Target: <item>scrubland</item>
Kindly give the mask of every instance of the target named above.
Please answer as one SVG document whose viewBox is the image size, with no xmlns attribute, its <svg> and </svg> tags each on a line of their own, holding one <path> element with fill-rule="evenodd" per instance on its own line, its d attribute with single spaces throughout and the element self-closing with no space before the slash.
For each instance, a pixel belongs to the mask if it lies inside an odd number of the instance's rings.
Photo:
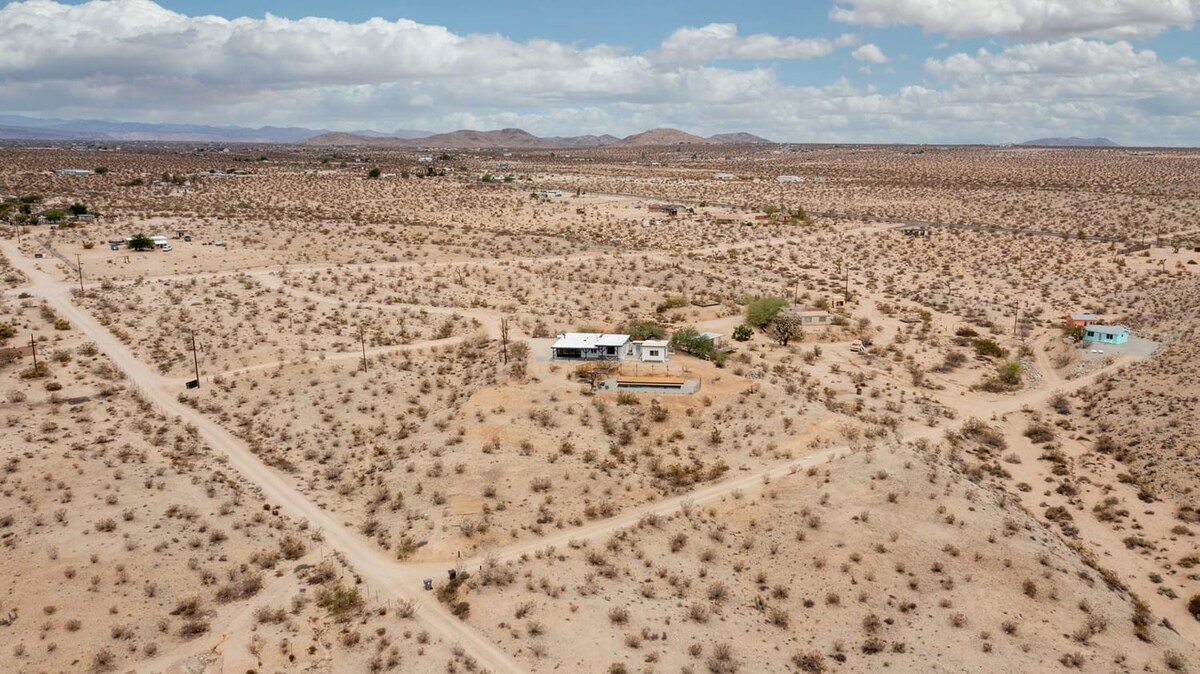
<svg viewBox="0 0 1200 674">
<path fill-rule="evenodd" d="M 1183 671 L 1200 666 L 1197 337 L 1199 164 L 1191 151 L 786 146 L 511 153 L 511 181 L 494 169 L 500 153 L 459 151 L 423 168 L 412 151 L 372 150 L 372 157 L 292 147 L 209 149 L 144 145 L 116 152 L 15 148 L 0 161 L 0 194 L 39 195 L 38 208 L 85 203 L 99 219 L 0 232 L 0 381 L 4 381 L 0 526 L 5 580 L 0 597 L 0 669 L 7 671 L 594 671 L 623 672 L 848 671 Z M 696 394 L 597 390 L 588 369 L 550 358 L 550 343 L 564 331 L 686 333 L 718 332 L 721 347 L 691 352 L 678 340 L 668 363 L 625 363 L 622 375 L 667 375 L 697 382 Z M 1076 342 L 1062 325 L 1066 313 L 1093 312 L 1133 332 L 1127 348 Z M 172 252 L 110 250 L 107 242 L 140 233 L 169 236 Z M 932 220 L 928 237 L 905 237 L 898 219 Z M 828 325 L 789 323 L 794 311 L 828 312 Z M 57 176 L 54 168 L 105 165 L 105 175 Z M 947 227 L 965 222 L 1008 229 L 992 231 Z M 229 443 L 209 442 L 214 427 L 232 434 Z M 765 297 L 776 313 L 756 321 Z"/>
</svg>

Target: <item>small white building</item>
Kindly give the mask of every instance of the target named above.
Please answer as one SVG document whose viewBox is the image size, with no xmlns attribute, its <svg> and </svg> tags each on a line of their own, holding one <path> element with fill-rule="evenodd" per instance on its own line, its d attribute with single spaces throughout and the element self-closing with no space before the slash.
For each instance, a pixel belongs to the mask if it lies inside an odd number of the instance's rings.
<svg viewBox="0 0 1200 674">
<path fill-rule="evenodd" d="M 719 349 L 722 347 L 724 335 L 722 333 L 710 332 L 702 332 L 699 336 L 709 339 L 712 343 L 713 347 Z"/>
<path fill-rule="evenodd" d="M 540 198 L 548 199 L 553 198 L 562 198 L 562 191 L 557 189 L 548 189 L 546 190 L 542 190 L 535 192 L 535 195 Z"/>
<path fill-rule="evenodd" d="M 832 316 L 828 311 L 817 309 L 812 310 L 807 310 L 797 311 L 795 314 L 803 327 L 824 327 L 832 324 Z"/>
<path fill-rule="evenodd" d="M 666 340 L 642 340 L 633 342 L 634 348 L 634 357 L 643 362 L 651 362 L 666 363 L 669 357 L 669 342 Z"/>
<path fill-rule="evenodd" d="M 717 180 L 737 180 L 737 175 L 732 173 L 722 172 L 717 173 L 713 174 L 713 178 Z"/>
<path fill-rule="evenodd" d="M 781 175 L 776 178 L 776 182 L 785 183 L 802 183 L 807 181 L 806 177 L 791 175 Z"/>
</svg>

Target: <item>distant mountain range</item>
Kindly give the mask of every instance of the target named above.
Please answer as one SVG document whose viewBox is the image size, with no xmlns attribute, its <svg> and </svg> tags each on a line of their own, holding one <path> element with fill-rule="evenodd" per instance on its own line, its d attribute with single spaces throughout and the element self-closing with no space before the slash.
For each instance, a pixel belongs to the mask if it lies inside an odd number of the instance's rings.
<svg viewBox="0 0 1200 674">
<path fill-rule="evenodd" d="M 1089 138 L 1069 137 L 1065 138 L 1057 137 L 1051 137 L 1026 141 L 1020 144 L 1024 146 L 1069 147 L 1120 147 L 1120 145 L 1109 139 L 1101 137 L 1093 138 Z"/>
<path fill-rule="evenodd" d="M 313 146 L 468 148 L 555 149 L 606 147 L 631 147 L 657 145 L 701 145 L 767 143 L 772 142 L 745 132 L 720 134 L 706 138 L 671 129 L 656 129 L 624 138 L 606 135 L 538 137 L 520 129 L 510 128 L 492 131 L 463 130 L 437 134 L 428 131 L 401 129 L 390 132 L 367 130 L 345 132 L 299 127 L 264 127 L 218 126 L 195 124 L 169 124 L 70 119 L 44 119 L 14 115 L 0 115 L 0 139 L 19 140 L 122 142 L 137 141 L 227 143 L 300 143 Z"/>
<path fill-rule="evenodd" d="M 14 115 L 0 115 L 0 139 L 68 141 L 169 141 L 231 143 L 296 143 L 318 135 L 329 133 L 327 129 L 314 129 L 299 127 L 261 127 L 257 128 L 184 124 L 165 124 L 87 120 L 43 119 Z M 433 132 L 401 129 L 388 133 L 370 130 L 354 131 L 355 136 L 412 138 L 428 136 Z"/>
<path fill-rule="evenodd" d="M 668 128 L 660 128 L 621 138 L 608 135 L 592 135 L 565 137 L 539 137 L 520 129 L 507 128 L 493 131 L 462 130 L 416 138 L 377 137 L 348 133 L 326 133 L 307 139 L 303 144 L 318 146 L 347 146 L 448 148 L 453 149 L 477 148 L 544 149 L 558 149 L 604 147 L 627 147 L 685 145 L 711 145 L 744 143 L 767 144 L 771 141 L 746 133 L 719 134 L 707 138 Z"/>
</svg>

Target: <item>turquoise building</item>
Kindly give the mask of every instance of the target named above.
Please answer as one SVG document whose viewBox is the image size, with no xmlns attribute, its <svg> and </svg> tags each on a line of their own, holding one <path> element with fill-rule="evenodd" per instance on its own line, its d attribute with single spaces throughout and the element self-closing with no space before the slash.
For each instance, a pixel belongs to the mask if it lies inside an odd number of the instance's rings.
<svg viewBox="0 0 1200 674">
<path fill-rule="evenodd" d="M 1083 339 L 1086 341 L 1104 344 L 1115 344 L 1113 345 L 1125 344 L 1129 338 L 1129 329 L 1122 326 L 1092 324 L 1083 327 Z"/>
</svg>

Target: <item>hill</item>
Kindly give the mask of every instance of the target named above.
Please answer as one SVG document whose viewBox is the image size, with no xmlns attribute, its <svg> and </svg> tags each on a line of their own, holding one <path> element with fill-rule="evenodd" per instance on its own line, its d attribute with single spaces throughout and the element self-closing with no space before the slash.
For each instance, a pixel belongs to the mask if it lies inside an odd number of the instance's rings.
<svg viewBox="0 0 1200 674">
<path fill-rule="evenodd" d="M 711 140 L 675 129 L 667 128 L 659 128 L 632 135 L 612 144 L 615 147 L 629 147 L 689 144 L 713 144 Z"/>
<path fill-rule="evenodd" d="M 1065 138 L 1057 137 L 1049 137 L 1025 141 L 1020 145 L 1029 146 L 1068 147 L 1120 147 L 1120 145 L 1109 139 L 1103 137 L 1089 138 L 1069 137 Z"/>
<path fill-rule="evenodd" d="M 772 142 L 748 133 L 720 134 L 707 138 L 668 128 L 655 129 L 619 139 L 611 135 L 595 135 L 539 137 L 517 128 L 507 128 L 493 131 L 462 130 L 419 137 L 384 136 L 337 132 L 324 133 L 307 139 L 303 144 L 317 146 L 368 146 L 394 148 L 442 148 L 455 149 L 480 148 L 545 149 L 615 147 L 634 147 L 691 144 L 696 145 L 766 143 Z"/>
<path fill-rule="evenodd" d="M 709 137 L 709 141 L 728 144 L 772 144 L 773 141 L 745 132 L 739 132 L 737 133 L 729 133 L 717 134 Z"/>
</svg>

